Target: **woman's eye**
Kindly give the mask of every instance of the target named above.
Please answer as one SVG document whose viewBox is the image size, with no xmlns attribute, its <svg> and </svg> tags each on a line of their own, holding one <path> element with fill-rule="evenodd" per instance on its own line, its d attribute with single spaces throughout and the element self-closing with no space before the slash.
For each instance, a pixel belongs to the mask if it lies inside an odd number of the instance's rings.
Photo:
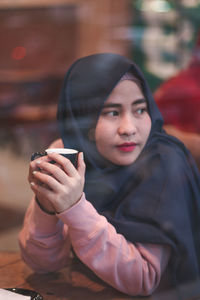
<svg viewBox="0 0 200 300">
<path fill-rule="evenodd" d="M 118 116 L 119 112 L 118 114 L 118 111 L 107 111 L 103 112 L 103 115 L 108 116 Z"/>
<path fill-rule="evenodd" d="M 138 109 L 137 109 L 136 113 L 140 115 L 147 111 L 147 109 L 145 108 L 140 108 Z"/>
</svg>

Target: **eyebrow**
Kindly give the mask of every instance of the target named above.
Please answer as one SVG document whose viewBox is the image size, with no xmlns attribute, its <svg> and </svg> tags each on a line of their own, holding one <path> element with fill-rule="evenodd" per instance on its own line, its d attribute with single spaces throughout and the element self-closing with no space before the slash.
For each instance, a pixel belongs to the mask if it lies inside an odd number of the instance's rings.
<svg viewBox="0 0 200 300">
<path fill-rule="evenodd" d="M 123 105 L 116 103 L 107 103 L 102 107 L 105 108 L 111 108 L 116 107 L 120 107 Z M 140 104 L 146 103 L 146 101 L 143 97 L 142 99 L 139 99 L 133 102 L 132 105 L 134 106 Z"/>
</svg>

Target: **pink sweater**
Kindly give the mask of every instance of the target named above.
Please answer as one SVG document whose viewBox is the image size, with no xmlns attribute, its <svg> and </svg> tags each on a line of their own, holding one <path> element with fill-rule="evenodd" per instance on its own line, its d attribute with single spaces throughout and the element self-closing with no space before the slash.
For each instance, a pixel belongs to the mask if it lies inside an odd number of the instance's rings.
<svg viewBox="0 0 200 300">
<path fill-rule="evenodd" d="M 66 265 L 70 250 L 71 244 L 80 260 L 92 270 L 103 280 L 115 288 L 125 293 L 132 295 L 148 295 L 152 293 L 159 284 L 161 276 L 167 265 L 170 255 L 170 250 L 167 246 L 148 244 L 133 244 L 126 240 L 123 235 L 117 233 L 114 227 L 107 221 L 105 217 L 99 214 L 83 194 L 81 200 L 68 210 L 55 216 L 48 215 L 41 210 L 33 199 L 25 216 L 24 225 L 19 236 L 19 242 L 23 258 L 28 265 L 37 272 L 51 272 L 60 269 Z"/>
</svg>

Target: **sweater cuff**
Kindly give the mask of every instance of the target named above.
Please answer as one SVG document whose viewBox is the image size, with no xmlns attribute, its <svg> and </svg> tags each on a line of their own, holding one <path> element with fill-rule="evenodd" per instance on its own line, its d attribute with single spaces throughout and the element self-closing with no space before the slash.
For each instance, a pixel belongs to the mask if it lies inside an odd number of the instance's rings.
<svg viewBox="0 0 200 300">
<path fill-rule="evenodd" d="M 86 200 L 84 192 L 80 200 L 73 206 L 67 210 L 59 214 L 57 214 L 58 218 L 60 219 L 69 226 L 70 230 L 73 229 L 78 230 L 81 232 L 86 232 L 90 233 L 93 232 L 92 227 L 95 231 L 100 224 L 105 224 L 106 220 L 105 217 L 99 214 L 94 207 L 90 202 Z"/>
<path fill-rule="evenodd" d="M 42 211 L 38 205 L 35 201 L 34 197 L 31 204 L 32 209 L 29 211 L 31 212 L 33 221 L 32 224 L 34 224 L 34 231 L 36 231 L 41 234 L 51 234 L 57 232 L 62 226 L 62 224 L 58 218 L 54 215 L 49 215 Z"/>
</svg>

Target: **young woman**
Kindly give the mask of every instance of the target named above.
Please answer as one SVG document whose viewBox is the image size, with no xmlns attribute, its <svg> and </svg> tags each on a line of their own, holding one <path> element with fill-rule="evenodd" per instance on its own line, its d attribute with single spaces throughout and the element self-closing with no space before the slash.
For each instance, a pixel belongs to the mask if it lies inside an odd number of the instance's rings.
<svg viewBox="0 0 200 300">
<path fill-rule="evenodd" d="M 200 177 L 196 166 L 190 154 L 181 142 L 164 132 L 162 117 L 153 99 L 146 82 L 137 66 L 131 61 L 117 54 L 106 53 L 93 55 L 77 60 L 70 68 L 65 79 L 58 108 L 58 119 L 62 139 L 53 143 L 52 147 L 60 147 L 73 148 L 79 151 L 78 165 L 77 169 L 65 158 L 55 153 L 37 159 L 30 163 L 29 182 L 37 200 L 33 199 L 26 214 L 23 228 L 19 237 L 23 259 L 37 272 L 55 271 L 65 266 L 71 247 L 82 262 L 106 282 L 118 290 L 131 295 L 148 295 L 161 286 L 177 286 L 198 280 L 200 267 L 199 261 L 200 245 Z M 53 159 L 57 164 L 48 163 Z"/>
</svg>

